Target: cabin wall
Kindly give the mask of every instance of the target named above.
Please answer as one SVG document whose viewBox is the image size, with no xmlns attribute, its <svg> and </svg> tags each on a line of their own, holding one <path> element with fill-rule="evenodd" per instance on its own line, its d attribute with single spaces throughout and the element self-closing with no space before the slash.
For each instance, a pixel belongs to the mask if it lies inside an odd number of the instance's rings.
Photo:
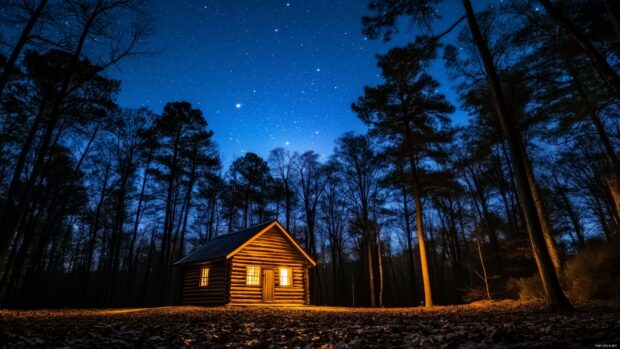
<svg viewBox="0 0 620 349">
<path fill-rule="evenodd" d="M 270 229 L 231 258 L 230 303 L 263 303 L 263 290 L 262 286 L 263 280 L 262 271 L 266 269 L 273 269 L 275 282 L 273 303 L 302 304 L 308 304 L 307 278 L 306 259 L 288 239 L 275 229 Z M 261 285 L 257 286 L 246 285 L 246 268 L 249 265 L 261 266 Z M 279 286 L 280 267 L 290 267 L 292 272 L 292 286 Z"/>
<path fill-rule="evenodd" d="M 181 297 L 181 304 L 204 305 L 220 305 L 228 303 L 228 263 L 223 260 L 194 265 L 187 266 L 183 268 L 183 281 Z M 209 267 L 209 276 L 208 285 L 205 287 L 199 287 L 201 269 L 205 267 Z"/>
</svg>

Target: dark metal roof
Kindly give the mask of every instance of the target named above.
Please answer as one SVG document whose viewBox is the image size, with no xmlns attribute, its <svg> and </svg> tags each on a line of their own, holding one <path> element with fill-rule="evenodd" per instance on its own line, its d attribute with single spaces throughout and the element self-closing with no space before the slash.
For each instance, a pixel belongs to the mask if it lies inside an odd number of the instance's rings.
<svg viewBox="0 0 620 349">
<path fill-rule="evenodd" d="M 227 255 L 235 250 L 275 221 L 274 220 L 256 225 L 243 230 L 232 233 L 219 236 L 202 246 L 195 249 L 186 256 L 177 261 L 174 265 L 180 265 L 212 260 L 220 258 L 226 258 Z"/>
</svg>

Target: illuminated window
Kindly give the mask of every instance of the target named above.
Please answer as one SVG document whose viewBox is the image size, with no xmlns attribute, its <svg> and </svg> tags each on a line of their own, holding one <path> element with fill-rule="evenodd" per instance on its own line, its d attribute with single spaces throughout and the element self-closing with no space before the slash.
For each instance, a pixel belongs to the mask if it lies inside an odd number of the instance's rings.
<svg viewBox="0 0 620 349">
<path fill-rule="evenodd" d="M 246 284 L 249 285 L 260 285 L 260 274 L 261 270 L 260 266 L 247 266 L 246 273 Z"/>
<path fill-rule="evenodd" d="M 206 287 L 208 284 L 209 272 L 209 268 L 203 268 L 201 269 L 200 284 L 199 282 L 200 287 Z"/>
<path fill-rule="evenodd" d="M 292 272 L 291 268 L 288 268 L 282 267 L 281 266 L 279 275 L 280 279 L 280 286 L 291 286 L 292 284 Z"/>
</svg>

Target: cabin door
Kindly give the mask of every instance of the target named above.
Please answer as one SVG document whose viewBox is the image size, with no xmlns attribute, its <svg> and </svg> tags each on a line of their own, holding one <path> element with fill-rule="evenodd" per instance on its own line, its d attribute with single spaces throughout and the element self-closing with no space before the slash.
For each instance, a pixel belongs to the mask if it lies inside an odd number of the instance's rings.
<svg viewBox="0 0 620 349">
<path fill-rule="evenodd" d="M 266 302 L 272 302 L 274 299 L 274 286 L 275 282 L 274 275 L 274 270 L 272 269 L 264 269 L 263 288 L 263 301 Z"/>
</svg>

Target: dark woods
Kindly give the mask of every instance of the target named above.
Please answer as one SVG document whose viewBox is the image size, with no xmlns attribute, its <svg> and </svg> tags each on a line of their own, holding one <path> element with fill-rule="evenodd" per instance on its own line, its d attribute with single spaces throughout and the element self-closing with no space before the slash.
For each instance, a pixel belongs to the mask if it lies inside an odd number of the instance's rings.
<svg viewBox="0 0 620 349">
<path fill-rule="evenodd" d="M 126 110 L 114 103 L 121 84 L 107 77 L 106 68 L 139 51 L 137 45 L 147 32 L 146 5 L 138 1 L 13 1 L 2 5 L 8 45 L 0 57 L 0 301 L 3 307 L 104 306 L 160 305 L 174 303 L 178 294 L 178 276 L 172 264 L 194 247 L 217 236 L 275 218 L 296 237 L 319 264 L 310 273 L 313 304 L 368 306 L 399 306 L 443 304 L 515 296 L 539 295 L 557 310 L 571 309 L 567 298 L 617 296 L 617 282 L 587 291 L 574 286 L 611 269 L 605 256 L 615 256 L 620 219 L 620 165 L 616 150 L 620 135 L 617 122 L 620 82 L 615 65 L 620 51 L 620 15 L 613 1 L 593 0 L 555 2 L 515 1 L 474 14 L 469 0 L 463 0 L 463 17 L 450 29 L 459 35 L 454 45 L 443 45 L 444 33 L 431 33 L 378 57 L 382 83 L 367 87 L 352 108 L 368 127 L 367 135 L 347 133 L 338 138 L 333 154 L 327 159 L 312 151 L 299 154 L 277 147 L 264 159 L 250 152 L 223 168 L 204 114 L 185 102 L 167 103 L 160 116 L 146 109 Z M 371 16 L 363 19 L 366 35 L 388 39 L 396 31 L 396 18 L 404 16 L 423 26 L 434 21 L 436 1 L 372 1 Z M 471 115 L 467 125 L 455 125 L 448 117 L 456 110 L 441 91 L 451 86 L 440 86 L 427 69 L 441 59 L 452 76 L 462 107 Z"/>
</svg>

